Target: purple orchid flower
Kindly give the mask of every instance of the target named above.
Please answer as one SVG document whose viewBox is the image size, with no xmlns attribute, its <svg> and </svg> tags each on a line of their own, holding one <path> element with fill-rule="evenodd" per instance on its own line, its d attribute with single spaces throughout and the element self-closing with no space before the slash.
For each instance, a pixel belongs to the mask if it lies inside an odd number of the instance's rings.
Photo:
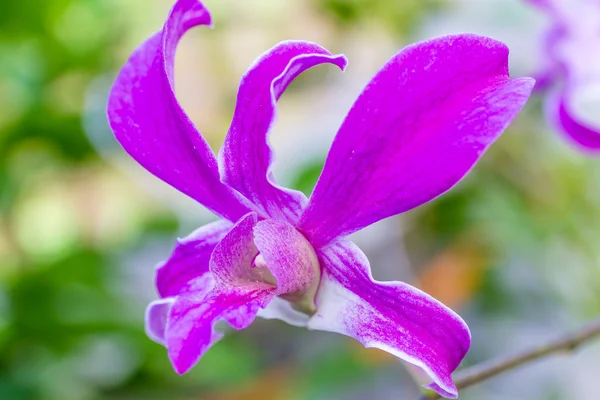
<svg viewBox="0 0 600 400">
<path fill-rule="evenodd" d="M 561 132 L 579 149 L 590 154 L 600 154 L 600 89 L 600 44 L 600 0 L 526 0 L 551 17 L 551 26 L 545 33 L 543 42 L 544 58 L 536 89 L 541 90 L 553 89 L 545 101 L 545 112 L 548 120 L 557 131 Z"/>
<path fill-rule="evenodd" d="M 464 321 L 448 307 L 404 282 L 377 282 L 372 278 L 367 258 L 346 236 L 384 218 L 410 210 L 444 193 L 459 181 L 503 131 L 525 103 L 535 82 L 531 78 L 509 79 L 507 63 L 508 49 L 500 42 L 473 35 L 448 36 L 409 46 L 395 55 L 372 79 L 347 115 L 333 143 L 321 175 L 309 200 L 302 193 L 277 186 L 271 172 L 272 153 L 266 139 L 276 116 L 276 102 L 293 79 L 309 67 L 328 62 L 344 70 L 346 59 L 310 42 L 296 41 L 281 42 L 255 60 L 241 80 L 233 121 L 217 159 L 176 100 L 173 88 L 174 53 L 179 39 L 190 27 L 212 24 L 208 10 L 196 0 L 179 0 L 173 7 L 162 30 L 138 47 L 121 71 L 111 91 L 107 114 L 115 135 L 126 151 L 151 173 L 198 201 L 223 219 L 200 228 L 178 243 L 171 257 L 158 268 L 156 282 L 161 299 L 149 304 L 146 317 L 148 336 L 165 345 L 176 372 L 186 373 L 222 335 L 213 328 L 219 320 L 238 330 L 248 327 L 257 316 L 280 319 L 294 325 L 343 334 L 354 338 L 365 346 L 382 349 L 423 369 L 431 378 L 430 388 L 449 398 L 458 397 L 451 376 L 470 346 L 470 333 Z"/>
</svg>

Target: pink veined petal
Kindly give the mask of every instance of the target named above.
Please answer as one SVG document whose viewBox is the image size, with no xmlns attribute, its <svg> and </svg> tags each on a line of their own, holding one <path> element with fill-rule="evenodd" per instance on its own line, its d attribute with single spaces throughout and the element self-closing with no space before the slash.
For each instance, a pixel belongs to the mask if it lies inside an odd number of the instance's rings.
<svg viewBox="0 0 600 400">
<path fill-rule="evenodd" d="M 594 127 L 579 120 L 573 112 L 568 100 L 568 94 L 565 92 L 556 92 L 546 98 L 545 111 L 547 118 L 554 126 L 557 131 L 561 132 L 581 151 L 596 155 L 600 152 L 600 126 Z"/>
<path fill-rule="evenodd" d="M 422 368 L 434 382 L 429 387 L 445 397 L 457 398 L 457 391 L 450 374 L 457 368 L 470 346 L 470 335 L 467 325 L 459 316 L 438 301 L 408 284 L 400 282 L 377 282 L 372 279 L 368 261 L 363 253 L 350 241 L 344 239 L 318 251 L 323 269 L 321 283 L 316 297 L 317 313 L 309 320 L 308 328 L 335 332 L 353 337 L 365 346 L 379 348 Z"/>
<path fill-rule="evenodd" d="M 206 274 L 214 280 L 214 286 L 207 292 L 204 280 L 196 285 L 193 281 L 187 286 L 201 288 L 197 291 L 191 290 L 177 297 L 171 307 L 164 336 L 169 356 L 177 373 L 186 373 L 211 346 L 223 336 L 214 330 L 214 325 L 222 319 L 235 329 L 245 329 L 254 319 L 259 309 L 266 307 L 275 295 L 276 286 L 264 280 L 260 268 L 253 268 L 253 261 L 258 251 L 253 241 L 253 229 L 257 221 L 257 213 L 251 212 L 240 219 L 214 248 L 209 264 L 211 270 Z M 198 280 L 203 280 L 201 276 Z"/>
<path fill-rule="evenodd" d="M 294 295 L 314 291 L 319 280 L 320 266 L 316 255 L 310 243 L 290 224 L 284 221 L 271 219 L 258 221 L 257 214 L 252 212 L 241 218 L 216 246 L 212 253 L 209 265 L 210 271 L 219 284 L 226 286 L 238 286 L 247 282 L 267 282 L 271 284 L 276 295 L 284 295 L 291 296 L 292 301 Z M 259 253 L 264 262 L 256 262 Z"/>
<path fill-rule="evenodd" d="M 258 249 L 254 243 L 254 238 L 253 229 L 258 220 L 256 212 L 251 212 L 242 217 L 217 245 L 213 251 L 209 263 L 209 269 L 219 284 L 233 286 L 239 285 L 247 281 L 258 280 L 263 281 L 262 271 L 258 268 L 252 268 L 253 262 L 258 253 Z"/>
<path fill-rule="evenodd" d="M 177 373 L 182 374 L 188 371 L 212 345 L 222 338 L 222 334 L 214 330 L 214 325 L 219 321 L 224 320 L 233 328 L 239 330 L 244 329 L 252 323 L 259 309 L 264 308 L 273 297 L 273 287 L 263 283 L 254 283 L 237 288 L 229 288 L 221 287 L 213 289 L 203 299 L 191 298 L 186 295 L 177 297 L 170 310 L 165 336 L 165 341 L 170 359 Z"/>
<path fill-rule="evenodd" d="M 332 55 L 325 49 L 313 43 L 302 41 L 286 41 L 278 44 L 259 57 L 241 79 L 233 120 L 219 155 L 219 167 L 223 181 L 238 191 L 251 201 L 262 214 L 275 218 L 282 218 L 294 223 L 306 203 L 306 198 L 302 193 L 280 187 L 275 182 L 271 171 L 272 153 L 267 141 L 269 132 L 276 118 L 276 103 L 292 80 L 308 68 L 325 63 L 331 63 L 343 70 L 347 64 L 343 55 Z"/>
<path fill-rule="evenodd" d="M 368 84 L 350 111 L 335 138 L 320 178 L 297 226 L 317 248 L 384 218 L 412 209 L 442 194 L 458 182 L 472 167 L 489 146 L 496 140 L 526 102 L 535 81 L 529 78 L 511 80 L 508 75 L 508 49 L 504 44 L 488 38 L 466 34 L 442 37 L 408 46 L 393 57 Z"/>
<path fill-rule="evenodd" d="M 214 248 L 218 243 L 229 231 L 234 224 L 226 220 L 219 220 L 199 228 L 183 239 L 178 239 L 176 247 L 170 258 L 158 267 L 156 273 L 156 286 L 161 297 L 175 296 L 183 291 L 187 291 L 186 286 L 191 280 L 200 276 L 209 271 L 209 263 L 210 257 Z"/>
<path fill-rule="evenodd" d="M 254 228 L 254 241 L 270 272 L 274 276 L 277 286 L 276 295 L 288 295 L 292 301 L 295 294 L 308 294 L 311 299 L 316 290 L 320 275 L 320 265 L 314 250 L 308 241 L 290 224 L 284 221 L 272 219 L 258 221 Z"/>
<path fill-rule="evenodd" d="M 128 153 L 151 173 L 199 202 L 220 216 L 234 221 L 249 211 L 238 195 L 220 181 L 216 158 L 207 143 L 195 127 L 176 99 L 173 86 L 173 74 L 175 50 L 179 40 L 188 29 L 198 25 L 208 25 L 212 22 L 208 11 L 198 0 L 178 0 L 172 9 L 162 30 L 143 43 L 132 55 L 120 72 L 111 90 L 107 109 L 110 125 L 117 139 Z"/>
</svg>

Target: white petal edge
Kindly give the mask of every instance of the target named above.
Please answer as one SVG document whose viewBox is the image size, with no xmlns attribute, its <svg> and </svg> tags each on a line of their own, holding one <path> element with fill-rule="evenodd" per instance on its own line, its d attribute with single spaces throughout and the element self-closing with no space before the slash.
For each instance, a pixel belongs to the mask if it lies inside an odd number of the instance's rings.
<svg viewBox="0 0 600 400">
<path fill-rule="evenodd" d="M 145 313 L 145 332 L 150 339 L 164 346 L 165 346 L 165 337 L 164 337 L 168 315 L 171 308 L 175 300 L 174 296 L 167 298 L 156 300 L 150 303 L 147 307 Z"/>
<path fill-rule="evenodd" d="M 298 327 L 306 327 L 309 320 L 309 316 L 293 309 L 290 303 L 276 296 L 266 308 L 259 310 L 257 316 L 267 320 L 274 319 L 280 320 L 290 325 Z"/>
</svg>

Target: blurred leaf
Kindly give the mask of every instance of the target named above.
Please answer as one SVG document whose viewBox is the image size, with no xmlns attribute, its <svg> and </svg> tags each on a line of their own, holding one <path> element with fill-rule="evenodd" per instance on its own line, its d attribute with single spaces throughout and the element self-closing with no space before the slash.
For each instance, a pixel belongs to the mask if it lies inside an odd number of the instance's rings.
<svg viewBox="0 0 600 400">
<path fill-rule="evenodd" d="M 324 160 L 322 160 L 315 160 L 311 162 L 306 163 L 298 173 L 290 186 L 294 189 L 302 192 L 309 197 L 320 175 L 323 168 Z"/>
<path fill-rule="evenodd" d="M 330 14 L 336 21 L 345 26 L 353 26 L 365 20 L 372 20 L 379 24 L 380 22 L 391 31 L 400 35 L 407 35 L 418 23 L 420 18 L 426 13 L 439 9 L 444 4 L 444 0 L 410 0 L 398 1 L 376 0 L 326 0 L 317 2 L 318 6 Z"/>
<path fill-rule="evenodd" d="M 328 398 L 328 394 L 332 394 L 337 392 L 341 388 L 348 390 L 354 385 L 358 385 L 365 380 L 368 380 L 376 371 L 355 350 L 347 342 L 342 345 L 335 346 L 320 354 L 316 360 L 301 371 L 300 382 L 303 382 L 300 398 L 312 399 L 319 398 Z"/>
</svg>

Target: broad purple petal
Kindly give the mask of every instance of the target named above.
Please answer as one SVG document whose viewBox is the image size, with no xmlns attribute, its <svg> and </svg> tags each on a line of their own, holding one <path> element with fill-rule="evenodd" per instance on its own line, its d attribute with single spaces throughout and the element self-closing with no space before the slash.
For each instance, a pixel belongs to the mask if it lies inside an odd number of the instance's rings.
<svg viewBox="0 0 600 400">
<path fill-rule="evenodd" d="M 467 326 L 459 316 L 438 301 L 408 284 L 400 282 L 377 282 L 372 279 L 368 262 L 365 256 L 352 242 L 346 240 L 336 242 L 318 252 L 323 268 L 322 280 L 316 298 L 317 312 L 308 323 L 308 328 L 336 332 L 353 337 L 367 347 L 375 347 L 386 351 L 423 369 L 433 380 L 434 385 L 429 387 L 446 397 L 457 398 L 457 390 L 450 375 L 457 367 L 470 347 L 470 334 Z"/>
<path fill-rule="evenodd" d="M 223 181 L 252 201 L 261 213 L 274 218 L 282 218 L 295 223 L 307 199 L 302 193 L 280 187 L 275 182 L 271 171 L 272 153 L 267 141 L 268 135 L 276 116 L 276 102 L 293 79 L 309 68 L 322 63 L 332 63 L 344 70 L 347 61 L 343 55 L 332 55 L 325 49 L 313 43 L 302 41 L 286 41 L 278 44 L 259 57 L 241 79 L 233 120 L 219 155 L 219 165 Z"/>
<path fill-rule="evenodd" d="M 369 83 L 348 114 L 333 143 L 320 178 L 299 223 L 299 228 L 316 247 L 323 246 L 338 237 L 358 230 L 383 218 L 409 210 L 434 198 L 448 190 L 462 178 L 491 144 L 496 140 L 526 102 L 534 83 L 530 78 L 511 80 L 508 75 L 508 49 L 504 44 L 488 38 L 467 34 L 442 37 L 407 47 L 394 56 Z"/>
<path fill-rule="evenodd" d="M 156 286 L 161 297 L 175 296 L 185 290 L 188 282 L 208 272 L 210 257 L 214 248 L 217 244 L 229 231 L 234 224 L 226 220 L 220 220 L 201 227 L 183 239 L 178 239 L 177 244 L 173 253 L 168 260 L 158 267 L 156 274 Z"/>
<path fill-rule="evenodd" d="M 128 153 L 151 173 L 199 202 L 220 216 L 234 221 L 249 211 L 236 194 L 220 181 L 216 159 L 211 149 L 185 113 L 175 96 L 173 84 L 173 74 L 175 51 L 179 40 L 188 29 L 198 25 L 208 25 L 212 22 L 208 11 L 198 0 L 178 0 L 172 9 L 162 30 L 143 43 L 132 55 L 120 72 L 111 90 L 108 105 L 108 116 L 111 127 L 117 139 Z"/>
<path fill-rule="evenodd" d="M 165 336 L 169 357 L 177 373 L 182 374 L 188 371 L 212 345 L 222 338 L 222 333 L 216 331 L 214 327 L 218 321 L 225 321 L 233 328 L 239 330 L 244 329 L 252 323 L 258 310 L 265 307 L 273 296 L 273 289 L 269 284 L 255 283 L 247 286 L 236 288 L 216 288 L 201 299 L 197 297 L 185 295 L 177 297 L 170 311 Z"/>
</svg>

